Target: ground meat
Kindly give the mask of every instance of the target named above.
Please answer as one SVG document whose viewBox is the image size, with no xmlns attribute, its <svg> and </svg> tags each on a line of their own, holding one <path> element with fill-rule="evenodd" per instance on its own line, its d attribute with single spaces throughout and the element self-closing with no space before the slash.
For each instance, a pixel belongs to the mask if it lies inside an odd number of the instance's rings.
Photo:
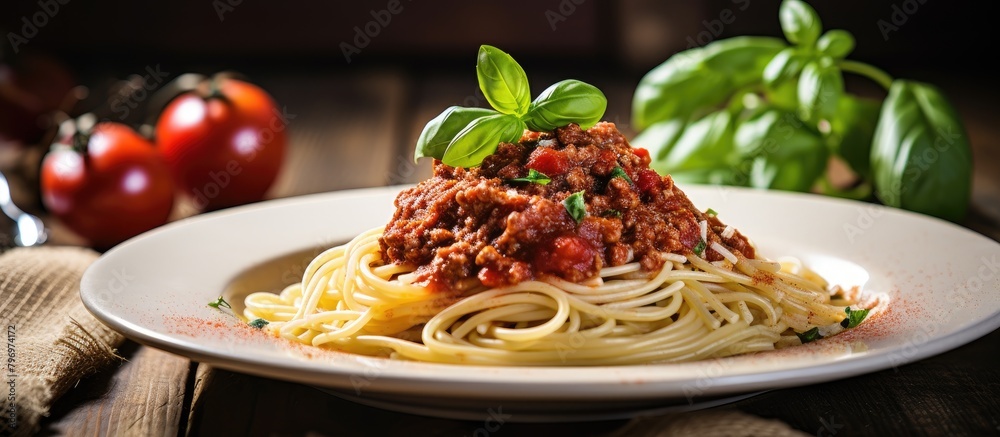
<svg viewBox="0 0 1000 437">
<path fill-rule="evenodd" d="M 661 268 L 663 251 L 687 255 L 698 249 L 711 262 L 724 258 L 710 247 L 716 241 L 737 255 L 752 258 L 756 255 L 746 238 L 737 232 L 727 240 L 720 236 L 726 225 L 696 209 L 669 176 L 659 176 L 649 168 L 650 158 L 646 151 L 632 148 L 612 123 L 600 123 L 586 131 L 572 124 L 552 132 L 526 132 L 518 144 L 504 143 L 476 169 L 453 168 L 435 161 L 433 177 L 402 193 L 395 199 L 396 211 L 379 242 L 386 261 L 416 265 L 418 281 L 436 290 L 459 290 L 474 280 L 491 287 L 514 284 L 548 274 L 579 283 L 598 274 L 601 268 L 636 261 L 649 272 Z M 563 201 L 573 193 L 583 191 L 587 214 L 579 223 L 568 213 Z M 546 185 L 510 180 L 527 176 L 531 168 L 552 178 Z M 702 241 L 699 222 L 706 220 L 708 241 Z"/>
</svg>

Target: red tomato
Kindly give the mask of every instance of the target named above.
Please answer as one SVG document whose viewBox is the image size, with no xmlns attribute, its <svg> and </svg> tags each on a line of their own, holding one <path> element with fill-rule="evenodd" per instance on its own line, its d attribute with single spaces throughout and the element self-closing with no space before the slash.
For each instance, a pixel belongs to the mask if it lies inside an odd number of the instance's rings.
<svg viewBox="0 0 1000 437">
<path fill-rule="evenodd" d="M 568 158 L 561 152 L 547 147 L 537 147 L 531 154 L 526 167 L 540 172 L 548 176 L 556 176 L 567 172 L 569 168 Z"/>
<path fill-rule="evenodd" d="M 233 79 L 218 79 L 218 95 L 203 96 L 193 92 L 186 93 L 173 100 L 161 114 L 156 127 L 156 142 L 172 171 L 179 188 L 193 199 L 201 209 L 217 209 L 261 200 L 275 179 L 282 163 L 286 146 L 286 121 L 268 94 L 255 85 Z"/>
<path fill-rule="evenodd" d="M 165 223 L 173 206 L 174 190 L 169 170 L 153 144 L 125 125 L 114 123 L 100 123 L 94 127 L 87 143 L 85 152 L 78 151 L 67 145 L 56 145 L 44 160 L 41 172 L 42 199 L 47 209 L 72 230 L 89 241 L 95 248 L 108 248 L 126 239 Z"/>
<path fill-rule="evenodd" d="M 647 195 L 654 196 L 662 189 L 662 177 L 652 169 L 643 169 L 638 172 L 638 176 L 635 181 L 636 185 L 640 190 L 643 193 Z"/>
</svg>

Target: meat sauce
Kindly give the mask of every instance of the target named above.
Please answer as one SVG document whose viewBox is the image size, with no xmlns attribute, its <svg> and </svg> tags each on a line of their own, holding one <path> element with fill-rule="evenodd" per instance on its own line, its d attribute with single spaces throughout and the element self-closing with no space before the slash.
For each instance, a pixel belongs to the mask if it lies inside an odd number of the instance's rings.
<svg viewBox="0 0 1000 437">
<path fill-rule="evenodd" d="M 713 215 L 702 214 L 668 176 L 661 176 L 649 168 L 650 156 L 645 149 L 631 147 L 613 123 L 600 123 L 585 132 L 574 124 L 549 132 L 526 132 L 518 144 L 504 143 L 478 167 L 469 169 L 449 167 L 435 160 L 433 177 L 400 193 L 395 202 L 396 210 L 379 242 L 384 260 L 415 265 L 418 282 L 439 291 L 464 289 L 476 280 L 489 287 L 512 285 L 549 274 L 577 283 L 596 276 L 601 268 L 638 261 L 646 272 L 659 269 L 664 262 L 661 251 L 687 255 L 703 246 L 702 256 L 713 262 L 724 258 L 710 247 L 716 241 L 737 256 L 754 258 L 754 249 L 738 231 L 723 239 L 724 225 Z M 578 224 L 562 203 L 567 197 L 582 190 L 587 214 Z M 531 168 L 551 178 L 548 184 L 511 181 L 528 175 Z M 708 241 L 701 245 L 701 220 L 708 221 Z"/>
</svg>

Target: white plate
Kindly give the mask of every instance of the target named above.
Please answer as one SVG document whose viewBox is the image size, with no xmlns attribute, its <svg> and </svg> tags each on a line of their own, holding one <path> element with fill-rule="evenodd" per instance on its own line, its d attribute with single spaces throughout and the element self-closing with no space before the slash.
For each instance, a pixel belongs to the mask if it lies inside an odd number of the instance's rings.
<svg viewBox="0 0 1000 437">
<path fill-rule="evenodd" d="M 883 294 L 890 302 L 887 310 L 844 334 L 801 346 L 777 351 L 691 363 L 611 367 L 514 368 L 433 364 L 366 357 L 297 345 L 269 337 L 206 305 L 224 292 L 234 304 L 251 288 L 270 289 L 294 280 L 309 256 L 389 220 L 398 187 L 349 191 L 264 202 L 178 221 L 124 243 L 107 252 L 86 271 L 81 286 L 83 302 L 96 317 L 133 340 L 231 370 L 324 387 L 361 403 L 423 414 L 480 419 L 498 409 L 511 420 L 586 419 L 621 417 L 643 411 L 692 408 L 757 391 L 823 382 L 897 366 L 955 348 L 1000 327 L 1000 244 L 958 226 L 918 214 L 862 203 L 801 194 L 689 185 L 685 190 L 698 207 L 716 209 L 722 220 L 752 237 L 765 256 L 795 255 L 834 283 L 863 286 L 866 295 Z"/>
</svg>

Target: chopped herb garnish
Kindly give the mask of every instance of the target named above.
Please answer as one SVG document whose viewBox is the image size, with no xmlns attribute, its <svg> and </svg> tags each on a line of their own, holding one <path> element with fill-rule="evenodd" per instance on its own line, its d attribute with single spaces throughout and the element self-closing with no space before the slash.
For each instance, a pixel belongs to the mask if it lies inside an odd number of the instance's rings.
<svg viewBox="0 0 1000 437">
<path fill-rule="evenodd" d="M 612 217 L 619 218 L 623 215 L 622 214 L 621 212 L 615 209 L 608 209 L 601 213 L 602 218 L 603 217 Z"/>
<path fill-rule="evenodd" d="M 563 204 L 570 216 L 578 223 L 580 223 L 586 215 L 586 208 L 584 198 L 584 191 L 580 191 L 572 194 L 563 201 Z"/>
<path fill-rule="evenodd" d="M 633 180 L 627 174 L 620 166 L 616 166 L 611 173 L 611 178 L 620 177 L 624 179 L 630 184 L 634 184 Z"/>
<path fill-rule="evenodd" d="M 870 309 L 853 310 L 849 307 L 845 308 L 845 310 L 847 317 L 841 321 L 841 326 L 845 328 L 853 328 L 859 325 L 866 317 L 870 311 Z"/>
<path fill-rule="evenodd" d="M 232 308 L 230 304 L 222 297 L 220 295 L 216 301 L 210 302 L 209 301 L 208 306 L 218 309 L 224 308 L 228 308 L 230 309 Z"/>
<path fill-rule="evenodd" d="M 811 342 L 823 338 L 819 333 L 819 329 L 817 326 L 802 333 L 795 332 L 797 336 L 803 344 Z"/>
<path fill-rule="evenodd" d="M 707 246 L 707 244 L 705 240 L 700 240 L 693 250 L 696 255 L 701 256 Z"/>
<path fill-rule="evenodd" d="M 253 320 L 248 323 L 249 325 L 250 326 L 257 329 L 261 329 L 265 326 L 269 324 L 269 322 L 268 321 L 261 318 L 258 318 Z"/>
<path fill-rule="evenodd" d="M 714 209 L 710 208 L 705 212 L 706 215 L 713 216 L 713 217 L 718 215 L 718 214 Z"/>
<path fill-rule="evenodd" d="M 508 182 L 524 182 L 533 183 L 541 185 L 548 185 L 551 181 L 550 177 L 534 169 L 529 169 L 529 174 L 525 177 L 509 179 Z"/>
</svg>

